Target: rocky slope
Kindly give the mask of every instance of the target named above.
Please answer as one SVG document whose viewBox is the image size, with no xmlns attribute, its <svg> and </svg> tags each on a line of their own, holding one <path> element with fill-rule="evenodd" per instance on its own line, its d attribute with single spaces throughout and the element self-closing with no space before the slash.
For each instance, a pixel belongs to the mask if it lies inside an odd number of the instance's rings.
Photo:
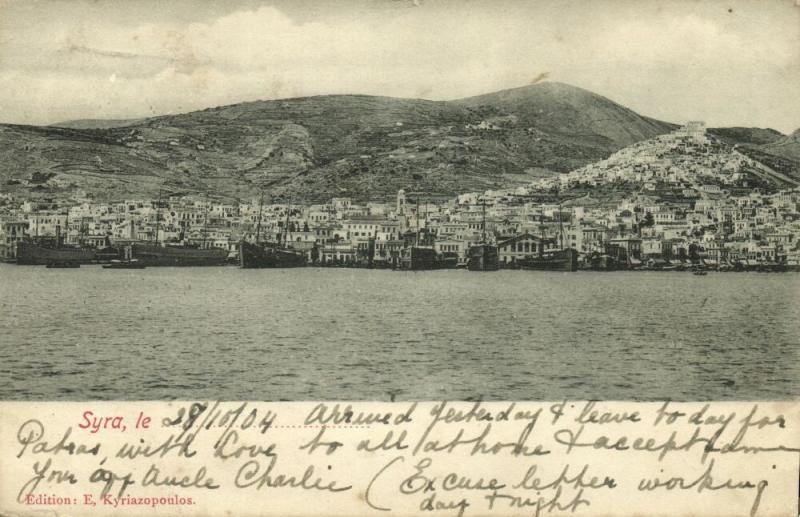
<svg viewBox="0 0 800 517">
<path fill-rule="evenodd" d="M 128 121 L 76 121 L 55 127 L 0 125 L 0 191 L 27 196 L 78 198 L 86 196 L 106 200 L 155 196 L 161 188 L 169 193 L 194 192 L 228 199 L 247 198 L 264 189 L 276 200 L 325 201 L 334 195 L 362 199 L 391 198 L 399 188 L 424 191 L 432 195 L 448 196 L 461 192 L 527 184 L 533 179 L 569 171 L 605 158 L 625 146 L 670 131 L 675 125 L 649 119 L 592 92 L 557 83 L 543 83 L 450 102 L 351 95 L 325 96 L 244 103 L 183 114 Z"/>
</svg>

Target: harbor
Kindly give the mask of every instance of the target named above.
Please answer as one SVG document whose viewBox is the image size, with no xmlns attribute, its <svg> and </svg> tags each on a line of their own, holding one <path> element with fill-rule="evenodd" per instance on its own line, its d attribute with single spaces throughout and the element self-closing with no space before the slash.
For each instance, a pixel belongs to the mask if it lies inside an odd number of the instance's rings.
<svg viewBox="0 0 800 517">
<path fill-rule="evenodd" d="M 709 272 L 773 272 L 800 271 L 800 187 L 796 181 L 753 160 L 709 131 L 703 122 L 693 121 L 670 132 L 623 148 L 607 159 L 566 174 L 545 177 L 522 186 L 447 196 L 420 187 L 424 175 L 413 173 L 407 189 L 400 188 L 392 198 L 331 197 L 325 202 L 294 201 L 261 186 L 250 199 L 178 191 L 164 181 L 155 198 L 102 201 L 79 192 L 66 199 L 43 195 L 25 198 L 0 193 L 0 260 L 20 264 L 75 269 L 85 264 L 106 263 L 110 269 L 239 265 L 242 269 L 315 267 L 338 267 L 416 271 L 464 268 L 478 273 L 505 269 L 561 271 L 689 271 L 700 276 Z"/>
<path fill-rule="evenodd" d="M 673 400 L 779 399 L 800 389 L 796 345 L 800 316 L 794 300 L 800 287 L 800 276 L 750 273 L 698 277 L 650 272 L 577 273 L 500 271 L 481 275 L 463 269 L 399 273 L 388 270 L 325 269 L 321 268 L 253 269 L 202 267 L 109 271 L 95 264 L 75 270 L 47 270 L 0 263 L 4 294 L 0 319 L 6 345 L 0 351 L 0 371 L 11 383 L 0 389 L 0 397 L 30 400 L 127 399 L 172 399 L 345 400 L 356 396 L 369 400 L 470 399 L 501 400 L 512 399 L 587 398 L 656 400 L 668 393 Z"/>
<path fill-rule="evenodd" d="M 591 204 L 584 198 L 563 199 L 557 194 L 516 193 L 467 194 L 451 199 L 411 203 L 402 189 L 394 201 L 356 202 L 348 198 L 334 198 L 326 204 L 264 204 L 262 198 L 236 204 L 178 196 L 156 200 L 130 200 L 118 203 L 85 203 L 75 206 L 29 201 L 0 215 L 0 260 L 13 264 L 73 269 L 87 264 L 107 264 L 110 269 L 163 267 L 238 266 L 244 268 L 324 267 L 405 270 L 465 269 L 479 273 L 502 269 L 575 271 L 777 272 L 800 271 L 800 188 L 767 193 L 753 192 L 739 196 L 705 192 L 702 197 L 662 203 L 640 192 L 608 205 Z"/>
</svg>

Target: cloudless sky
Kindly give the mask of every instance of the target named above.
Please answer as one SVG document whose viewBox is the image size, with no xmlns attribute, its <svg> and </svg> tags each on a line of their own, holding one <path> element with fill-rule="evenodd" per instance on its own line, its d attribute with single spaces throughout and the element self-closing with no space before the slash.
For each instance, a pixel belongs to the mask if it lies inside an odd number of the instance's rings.
<svg viewBox="0 0 800 517">
<path fill-rule="evenodd" d="M 244 101 L 332 93 L 355 93 L 447 100 L 525 85 L 542 76 L 591 90 L 644 115 L 668 121 L 705 120 L 710 126 L 760 126 L 790 132 L 800 127 L 800 8 L 791 0 L 679 1 L 631 0 L 600 1 L 444 0 L 327 0 L 226 1 L 146 0 L 123 2 L 104 0 L 0 0 L 0 122 L 43 124 L 82 118 L 131 118 L 188 111 Z"/>
</svg>

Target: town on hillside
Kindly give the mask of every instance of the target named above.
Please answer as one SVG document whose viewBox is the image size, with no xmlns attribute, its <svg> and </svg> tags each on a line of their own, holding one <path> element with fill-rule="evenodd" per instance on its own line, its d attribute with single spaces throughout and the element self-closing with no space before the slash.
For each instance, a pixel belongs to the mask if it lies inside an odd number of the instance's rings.
<svg viewBox="0 0 800 517">
<path fill-rule="evenodd" d="M 295 265 L 401 268 L 421 250 L 428 250 L 428 267 L 467 267 L 477 248 L 491 248 L 498 268 L 562 269 L 546 259 L 569 250 L 577 266 L 564 269 L 727 270 L 800 270 L 800 187 L 763 188 L 780 174 L 708 137 L 703 124 L 698 122 L 623 149 L 604 160 L 569 173 L 536 181 L 528 187 L 463 194 L 449 200 L 430 199 L 410 185 L 391 201 L 358 202 L 346 197 L 335 197 L 325 204 L 277 204 L 265 202 L 263 195 L 237 204 L 212 201 L 192 195 L 164 195 L 159 199 L 130 199 L 111 203 L 82 199 L 68 205 L 52 200 L 24 200 L 0 193 L 0 259 L 7 262 L 32 263 L 21 260 L 21 249 L 32 242 L 46 255 L 65 249 L 97 251 L 92 257 L 131 261 L 130 248 L 144 243 L 160 249 L 215 250 L 220 257 L 236 263 L 252 245 L 291 252 Z M 608 183 L 628 185 L 621 198 L 604 202 L 592 196 L 593 187 Z M 569 197 L 567 192 L 585 193 Z"/>
</svg>

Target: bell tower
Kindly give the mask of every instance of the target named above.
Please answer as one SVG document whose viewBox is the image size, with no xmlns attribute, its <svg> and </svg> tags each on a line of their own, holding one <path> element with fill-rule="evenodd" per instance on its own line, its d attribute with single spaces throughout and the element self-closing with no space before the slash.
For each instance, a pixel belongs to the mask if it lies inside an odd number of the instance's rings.
<svg viewBox="0 0 800 517">
<path fill-rule="evenodd" d="M 405 213 L 406 205 L 406 194 L 404 189 L 400 189 L 397 194 L 396 211 L 398 215 L 402 215 Z"/>
</svg>

